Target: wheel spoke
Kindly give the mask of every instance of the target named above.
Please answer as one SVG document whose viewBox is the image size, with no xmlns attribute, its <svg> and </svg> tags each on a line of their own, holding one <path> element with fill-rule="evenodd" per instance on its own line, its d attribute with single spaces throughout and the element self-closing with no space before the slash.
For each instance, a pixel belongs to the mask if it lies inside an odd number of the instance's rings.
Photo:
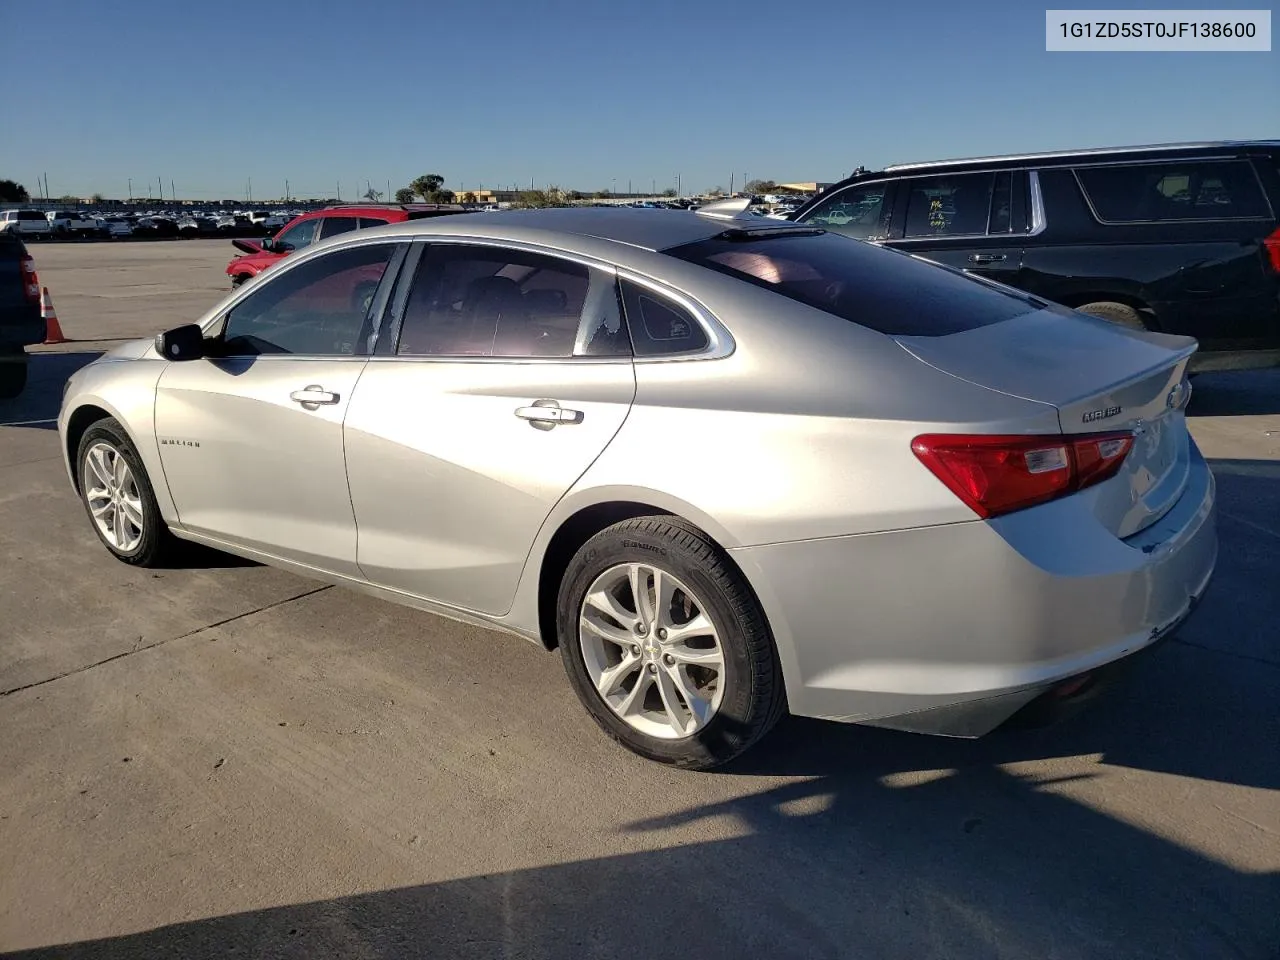
<svg viewBox="0 0 1280 960">
<path fill-rule="evenodd" d="M 90 511 L 92 516 L 96 519 L 101 519 L 106 512 L 112 507 L 111 500 L 104 498 L 95 498 L 90 495 Z M 95 499 L 101 499 L 101 502 L 95 507 L 92 501 Z"/>
<path fill-rule="evenodd" d="M 723 655 L 718 647 L 704 648 L 696 648 L 681 644 L 675 644 L 664 647 L 664 652 L 680 663 L 705 667 L 721 672 L 724 666 Z"/>
<path fill-rule="evenodd" d="M 667 631 L 666 643 L 674 645 L 682 643 L 693 637 L 704 636 L 715 637 L 715 628 L 707 617 L 700 610 L 693 618 L 686 623 L 674 625 L 666 627 Z"/>
<path fill-rule="evenodd" d="M 670 670 L 664 668 L 658 674 L 656 678 L 668 725 L 674 730 L 682 735 L 690 731 L 690 721 L 697 722 L 692 715 L 686 720 L 686 712 L 677 695 L 677 685 Z"/>
<path fill-rule="evenodd" d="M 127 462 L 119 452 L 115 452 L 113 466 L 113 474 L 117 489 L 123 489 L 130 478 L 130 473 Z"/>
<path fill-rule="evenodd" d="M 629 650 L 636 640 L 631 632 L 624 629 L 592 617 L 584 616 L 580 618 L 581 627 L 586 629 L 605 640 Z"/>
<path fill-rule="evenodd" d="M 596 610 L 607 615 L 624 627 L 633 626 L 636 620 L 636 614 L 623 608 L 609 589 L 600 589 L 590 592 L 585 599 L 585 602 Z"/>
<path fill-rule="evenodd" d="M 113 511 L 112 528 L 115 539 L 116 546 L 121 549 L 126 549 L 126 530 L 124 513 L 117 504 Z"/>
<path fill-rule="evenodd" d="M 113 479 L 110 470 L 105 461 L 104 447 L 95 447 L 90 452 L 86 459 L 87 464 L 102 488 L 108 490 L 112 488 Z"/>
<path fill-rule="evenodd" d="M 712 708 L 711 700 L 698 690 L 679 664 L 664 666 L 664 673 L 683 700 L 693 718 L 695 728 L 703 724 L 710 719 Z"/>
<path fill-rule="evenodd" d="M 635 670 L 640 664 L 639 658 L 627 653 L 619 663 L 602 671 L 597 682 L 597 689 L 606 698 L 616 693 L 621 682 L 627 675 Z"/>
<path fill-rule="evenodd" d="M 632 689 L 616 707 L 618 714 L 624 718 L 637 712 L 637 707 L 642 706 L 648 687 L 652 684 L 653 675 L 643 669 L 638 672 L 635 685 Z"/>
<path fill-rule="evenodd" d="M 649 600 L 648 581 L 651 570 L 646 566 L 639 564 L 630 564 L 628 573 L 630 585 L 637 614 L 641 621 L 645 623 L 652 623 L 652 610 Z"/>
<path fill-rule="evenodd" d="M 127 497 L 122 500 L 121 505 L 126 518 L 140 533 L 143 526 L 142 504 L 140 498 L 131 499 Z"/>
<path fill-rule="evenodd" d="M 675 578 L 655 567 L 653 571 L 654 587 L 654 606 L 651 621 L 655 629 L 660 627 L 667 628 L 672 625 L 671 609 L 674 597 L 678 584 Z"/>
</svg>

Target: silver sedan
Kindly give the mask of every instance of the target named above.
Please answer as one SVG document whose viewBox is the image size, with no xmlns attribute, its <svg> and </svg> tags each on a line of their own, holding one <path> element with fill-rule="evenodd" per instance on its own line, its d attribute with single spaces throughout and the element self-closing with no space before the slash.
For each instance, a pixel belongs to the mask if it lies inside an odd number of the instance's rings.
<svg viewBox="0 0 1280 960">
<path fill-rule="evenodd" d="M 68 473 L 100 541 L 123 562 L 146 566 L 170 561 L 179 541 L 194 541 L 560 649 L 572 686 L 600 727 L 633 751 L 662 762 L 705 769 L 739 754 L 766 733 L 783 712 L 951 736 L 979 736 L 1013 717 L 1082 702 L 1115 664 L 1167 635 L 1190 613 L 1215 568 L 1214 479 L 1184 425 L 1192 340 L 1123 329 L 944 267 L 824 231 L 706 208 L 698 213 L 593 209 L 510 212 L 415 221 L 322 241 L 236 291 L 198 322 L 112 351 L 71 377 L 58 422 Z"/>
</svg>

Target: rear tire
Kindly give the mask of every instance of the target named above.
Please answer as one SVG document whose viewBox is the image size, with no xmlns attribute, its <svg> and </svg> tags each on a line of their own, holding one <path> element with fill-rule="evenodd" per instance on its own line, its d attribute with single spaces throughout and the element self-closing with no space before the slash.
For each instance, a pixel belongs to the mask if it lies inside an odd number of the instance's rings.
<svg viewBox="0 0 1280 960">
<path fill-rule="evenodd" d="M 741 573 L 718 545 L 690 523 L 671 516 L 650 516 L 620 522 L 595 535 L 573 556 L 562 580 L 557 601 L 557 632 L 564 666 L 577 696 L 604 732 L 638 755 L 666 764 L 701 770 L 724 764 L 752 746 L 772 728 L 785 710 L 786 700 L 779 660 L 763 612 Z M 662 606 L 654 598 L 659 577 L 667 584 Z M 641 583 L 641 601 L 630 584 Z"/>
<path fill-rule="evenodd" d="M 162 566 L 174 553 L 177 542 L 161 515 L 154 491 L 137 450 L 120 423 L 112 417 L 94 422 L 83 434 L 76 453 L 77 479 L 81 498 L 93 528 L 99 539 L 116 558 L 127 564 L 148 568 Z M 124 518 L 117 522 L 116 511 L 120 511 Z"/>
<path fill-rule="evenodd" d="M 28 356 L 22 348 L 0 346 L 0 400 L 16 399 L 24 391 L 28 378 Z"/>
<path fill-rule="evenodd" d="M 1125 304 L 1114 302 L 1100 301 L 1077 307 L 1077 311 L 1102 319 L 1120 326 L 1141 330 L 1148 329 L 1140 313 L 1135 309 Z"/>
</svg>

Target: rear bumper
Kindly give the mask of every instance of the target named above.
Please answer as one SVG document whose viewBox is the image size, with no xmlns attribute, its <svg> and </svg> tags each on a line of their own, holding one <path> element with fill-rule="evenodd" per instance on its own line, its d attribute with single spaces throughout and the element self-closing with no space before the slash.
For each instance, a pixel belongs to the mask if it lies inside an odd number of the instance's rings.
<svg viewBox="0 0 1280 960">
<path fill-rule="evenodd" d="M 1193 445 L 1187 489 L 1162 520 L 1130 539 L 1121 541 L 1100 525 L 1079 498 L 1069 498 L 987 522 L 978 521 L 887 533 L 743 548 L 731 552 L 757 590 L 777 640 L 792 713 L 956 737 L 979 737 L 1063 683 L 1119 661 L 1169 635 L 1184 622 L 1209 583 L 1216 562 L 1215 487 L 1209 468 Z"/>
</svg>

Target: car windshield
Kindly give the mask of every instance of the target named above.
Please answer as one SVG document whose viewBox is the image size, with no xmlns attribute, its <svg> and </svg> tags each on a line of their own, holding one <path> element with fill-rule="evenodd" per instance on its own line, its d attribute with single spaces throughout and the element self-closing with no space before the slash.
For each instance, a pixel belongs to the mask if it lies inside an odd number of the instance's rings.
<svg viewBox="0 0 1280 960">
<path fill-rule="evenodd" d="M 944 336 L 1007 320 L 1039 309 L 1043 304 L 1035 298 L 1000 288 L 914 257 L 837 234 L 813 231 L 780 231 L 731 230 L 714 238 L 664 250 L 668 255 L 724 273 L 890 336 Z"/>
</svg>

